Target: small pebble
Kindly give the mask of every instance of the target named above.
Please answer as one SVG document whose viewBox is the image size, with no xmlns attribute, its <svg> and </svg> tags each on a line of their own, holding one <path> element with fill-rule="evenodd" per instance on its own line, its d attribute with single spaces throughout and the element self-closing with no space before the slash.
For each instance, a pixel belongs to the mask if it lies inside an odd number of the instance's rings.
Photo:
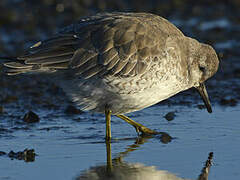
<svg viewBox="0 0 240 180">
<path fill-rule="evenodd" d="M 175 116 L 175 112 L 168 112 L 164 117 L 166 120 L 171 121 L 175 118 L 176 114 Z"/>
<path fill-rule="evenodd" d="M 200 109 L 205 109 L 206 108 L 205 105 L 201 104 L 197 105 L 197 108 Z"/>
<path fill-rule="evenodd" d="M 5 155 L 6 155 L 6 153 L 2 151 L 0 151 L 0 156 Z"/>
<path fill-rule="evenodd" d="M 26 162 L 33 162 L 35 159 L 36 154 L 34 150 L 35 149 L 24 149 L 24 151 L 21 151 L 17 152 L 11 151 L 8 153 L 8 157 L 12 159 L 23 160 Z"/>
<path fill-rule="evenodd" d="M 166 133 L 162 133 L 162 137 L 161 135 L 160 140 L 163 144 L 166 144 L 172 141 L 173 138 L 168 134 Z"/>
<path fill-rule="evenodd" d="M 38 115 L 31 111 L 30 111 L 24 115 L 23 121 L 27 123 L 35 123 L 40 121 L 39 117 L 38 116 Z"/>
<path fill-rule="evenodd" d="M 228 99 L 222 98 L 220 101 L 220 105 L 227 106 L 236 106 L 237 104 L 237 100 L 232 98 Z"/>
<path fill-rule="evenodd" d="M 81 114 L 84 112 L 71 105 L 70 105 L 68 106 L 67 107 L 65 111 L 66 114 Z"/>
</svg>

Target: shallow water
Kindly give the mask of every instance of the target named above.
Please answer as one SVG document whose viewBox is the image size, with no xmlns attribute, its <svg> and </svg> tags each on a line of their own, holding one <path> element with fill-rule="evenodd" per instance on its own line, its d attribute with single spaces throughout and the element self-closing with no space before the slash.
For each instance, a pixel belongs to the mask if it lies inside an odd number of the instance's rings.
<svg viewBox="0 0 240 180">
<path fill-rule="evenodd" d="M 240 160 L 239 156 L 240 126 L 238 122 L 240 114 L 239 106 L 226 108 L 215 106 L 213 114 L 208 114 L 205 109 L 201 110 L 193 107 L 179 106 L 171 106 L 173 107 L 155 105 L 142 111 L 138 112 L 132 114 L 132 118 L 157 131 L 163 131 L 173 137 L 172 141 L 166 144 L 162 143 L 159 136 L 147 139 L 144 139 L 145 143 L 137 145 L 138 147 L 131 149 L 129 146 L 134 144 L 137 137 L 134 129 L 118 118 L 114 117 L 112 121 L 112 134 L 114 139 L 112 143 L 112 158 L 119 158 L 119 153 L 124 152 L 123 162 L 133 164 L 140 163 L 147 167 L 151 166 L 155 166 L 157 170 L 166 170 L 182 178 L 197 179 L 206 160 L 209 152 L 214 152 L 214 162 L 209 175 L 209 179 L 213 180 L 236 179 L 240 178 L 239 168 Z M 73 179 L 80 175 L 85 173 L 89 168 L 106 164 L 106 145 L 104 142 L 105 125 L 103 116 L 93 115 L 86 113 L 76 116 L 67 116 L 63 114 L 55 112 L 49 112 L 38 110 L 40 115 L 51 113 L 56 116 L 42 117 L 40 123 L 31 125 L 22 123 L 22 129 L 17 130 L 13 130 L 16 125 L 1 118 L 0 126 L 10 131 L 1 132 L 1 151 L 9 152 L 11 150 L 18 151 L 28 148 L 34 148 L 37 155 L 34 162 L 27 162 L 16 160 L 12 160 L 5 156 L 0 156 L 0 179 Z M 168 121 L 162 117 L 170 110 L 176 111 L 176 116 L 173 121 Z M 143 175 L 151 177 L 151 173 L 147 173 Z"/>
</svg>

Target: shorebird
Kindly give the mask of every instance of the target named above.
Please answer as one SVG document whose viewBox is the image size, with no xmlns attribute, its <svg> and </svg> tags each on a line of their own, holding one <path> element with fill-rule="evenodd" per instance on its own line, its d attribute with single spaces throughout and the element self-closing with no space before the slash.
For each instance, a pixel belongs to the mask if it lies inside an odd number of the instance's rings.
<svg viewBox="0 0 240 180">
<path fill-rule="evenodd" d="M 136 131 L 145 134 L 154 134 L 158 133 L 134 121 L 123 114 L 137 111 L 155 104 L 189 88 L 195 87 L 199 92 L 206 106 L 208 112 L 212 112 L 211 106 L 204 83 L 209 78 L 215 74 L 218 68 L 219 61 L 215 51 L 210 45 L 201 43 L 194 39 L 185 36 L 180 30 L 167 20 L 157 15 L 146 13 L 120 13 L 104 13 L 82 18 L 77 22 L 59 31 L 56 35 L 49 39 L 38 42 L 28 49 L 28 53 L 22 56 L 16 58 L 9 62 L 4 63 L 8 75 L 14 75 L 24 73 L 39 73 L 40 76 L 48 77 L 61 87 L 66 93 L 81 109 L 94 112 L 105 113 L 106 121 L 106 139 L 111 140 L 111 115 L 115 115 L 135 127 Z"/>
</svg>

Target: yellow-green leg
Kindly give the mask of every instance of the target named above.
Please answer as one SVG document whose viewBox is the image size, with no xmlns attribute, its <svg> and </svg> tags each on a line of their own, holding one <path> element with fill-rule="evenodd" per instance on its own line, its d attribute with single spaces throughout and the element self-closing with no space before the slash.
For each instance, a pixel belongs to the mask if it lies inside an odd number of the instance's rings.
<svg viewBox="0 0 240 180">
<path fill-rule="evenodd" d="M 133 126 L 134 126 L 135 130 L 136 128 L 137 133 L 141 132 L 143 135 L 152 135 L 159 134 L 159 133 L 146 127 L 143 125 L 134 121 L 128 117 L 124 115 L 115 115 L 118 117 L 122 119 Z"/>
<path fill-rule="evenodd" d="M 106 141 L 110 141 L 111 139 L 111 110 L 107 110 L 106 108 L 105 112 L 106 124 Z"/>
<path fill-rule="evenodd" d="M 106 141 L 106 145 L 107 155 L 107 172 L 110 174 L 112 171 L 113 167 L 112 163 L 111 148 L 111 142 L 110 141 Z"/>
</svg>

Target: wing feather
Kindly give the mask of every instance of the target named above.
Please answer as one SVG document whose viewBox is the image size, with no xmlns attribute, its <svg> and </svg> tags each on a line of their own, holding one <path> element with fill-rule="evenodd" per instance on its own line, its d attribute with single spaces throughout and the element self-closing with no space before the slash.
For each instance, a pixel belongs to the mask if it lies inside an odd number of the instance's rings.
<svg viewBox="0 0 240 180">
<path fill-rule="evenodd" d="M 106 13 L 84 18 L 79 21 L 79 22 L 65 28 L 52 38 L 44 41 L 38 42 L 29 49 L 29 54 L 18 58 L 21 63 L 6 63 L 5 66 L 12 68 L 13 73 L 43 70 L 58 70 L 67 69 L 70 73 L 78 75 L 87 79 L 97 75 L 108 75 L 124 77 L 140 75 L 146 72 L 153 58 L 159 56 L 161 48 L 165 46 L 166 40 L 169 36 L 184 36 L 178 29 L 166 20 L 154 15 L 142 13 Z"/>
<path fill-rule="evenodd" d="M 76 45 L 78 42 L 78 37 L 75 35 L 71 34 L 67 34 L 65 35 L 57 36 L 46 40 L 44 41 L 40 41 L 35 44 L 29 48 L 31 52 L 35 52 L 41 50 L 41 51 L 44 50 L 54 49 L 65 46 L 72 45 Z"/>
<path fill-rule="evenodd" d="M 120 60 L 120 57 L 119 59 L 118 54 L 114 55 L 116 56 L 112 56 L 114 57 L 110 60 L 112 61 L 108 61 L 110 62 L 107 64 L 107 69 L 108 71 L 112 69 Z"/>
<path fill-rule="evenodd" d="M 89 69 L 82 73 L 82 76 L 86 79 L 90 78 L 95 75 L 102 71 L 103 69 L 103 67 L 98 65 L 99 66 L 95 66 Z"/>
<path fill-rule="evenodd" d="M 79 68 L 84 64 L 90 60 L 94 57 L 98 55 L 98 53 L 93 51 L 88 50 L 80 48 L 80 49 L 77 50 L 74 54 L 70 63 L 70 67 L 74 69 L 75 68 Z"/>
<path fill-rule="evenodd" d="M 51 58 L 51 57 L 55 57 L 60 56 L 69 55 L 74 53 L 74 49 L 70 48 L 63 47 L 59 47 L 59 48 L 53 50 L 39 51 L 35 53 L 26 55 L 18 58 L 20 60 L 25 60 L 29 63 L 33 63 L 35 60 Z"/>
<path fill-rule="evenodd" d="M 43 65 L 49 64 L 53 64 L 65 62 L 69 62 L 71 59 L 73 55 L 73 53 L 70 54 L 69 54 L 58 56 L 47 57 L 40 59 L 28 59 L 28 57 L 25 61 L 26 64 L 45 64 Z"/>
<path fill-rule="evenodd" d="M 79 67 L 77 68 L 75 68 L 75 73 L 76 75 L 80 75 L 86 71 L 96 66 L 98 66 L 98 60 L 97 56 L 94 56 L 94 57 L 90 59 L 85 63 Z"/>
</svg>

